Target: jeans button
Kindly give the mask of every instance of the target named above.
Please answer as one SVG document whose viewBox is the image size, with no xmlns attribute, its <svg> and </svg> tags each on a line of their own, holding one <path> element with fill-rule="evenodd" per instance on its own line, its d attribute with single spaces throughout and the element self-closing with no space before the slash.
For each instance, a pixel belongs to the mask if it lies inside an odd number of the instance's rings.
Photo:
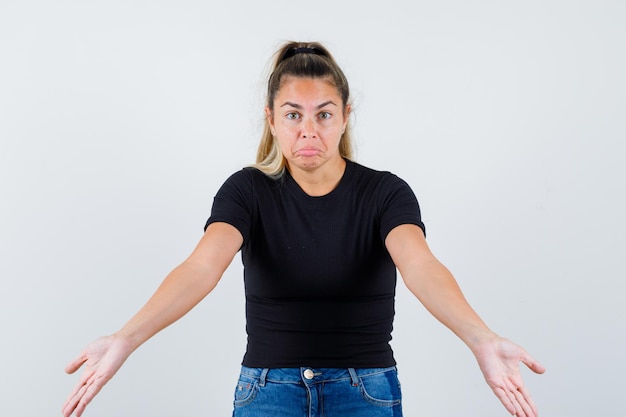
<svg viewBox="0 0 626 417">
<path fill-rule="evenodd" d="M 314 372 L 310 369 L 306 369 L 303 374 L 306 379 L 310 380 L 314 378 Z"/>
</svg>

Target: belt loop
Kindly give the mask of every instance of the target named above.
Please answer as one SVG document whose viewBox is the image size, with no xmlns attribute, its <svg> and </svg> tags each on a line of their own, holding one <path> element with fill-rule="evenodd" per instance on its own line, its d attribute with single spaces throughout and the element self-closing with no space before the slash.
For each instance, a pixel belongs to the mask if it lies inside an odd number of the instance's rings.
<svg viewBox="0 0 626 417">
<path fill-rule="evenodd" d="M 360 381 L 360 379 L 357 374 L 355 369 L 353 368 L 348 368 L 348 371 L 351 377 L 353 386 L 358 386 Z"/>
<path fill-rule="evenodd" d="M 263 369 L 259 378 L 259 386 L 264 387 L 266 382 L 267 375 L 269 371 L 269 368 L 263 368 Z"/>
</svg>

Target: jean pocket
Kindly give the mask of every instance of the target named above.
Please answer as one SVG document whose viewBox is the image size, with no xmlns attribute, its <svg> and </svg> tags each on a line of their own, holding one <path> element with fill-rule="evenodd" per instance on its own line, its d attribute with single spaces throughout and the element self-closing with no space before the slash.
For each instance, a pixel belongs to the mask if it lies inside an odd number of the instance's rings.
<svg viewBox="0 0 626 417">
<path fill-rule="evenodd" d="M 256 396 L 258 389 L 258 379 L 247 375 L 240 375 L 240 376 L 235 389 L 234 398 L 234 407 L 241 407 L 247 405 L 253 401 Z"/>
<path fill-rule="evenodd" d="M 360 376 L 361 393 L 364 399 L 368 402 L 378 406 L 391 407 L 401 404 L 401 389 L 396 369 L 390 369 L 383 372 Z"/>
</svg>

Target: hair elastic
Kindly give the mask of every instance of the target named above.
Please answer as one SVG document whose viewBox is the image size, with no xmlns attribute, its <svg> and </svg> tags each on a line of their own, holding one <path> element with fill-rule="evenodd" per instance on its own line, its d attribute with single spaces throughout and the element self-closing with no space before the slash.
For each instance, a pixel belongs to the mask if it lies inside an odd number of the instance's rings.
<svg viewBox="0 0 626 417">
<path fill-rule="evenodd" d="M 315 54 L 319 54 L 321 51 L 317 48 L 304 47 L 300 47 L 298 48 L 294 48 L 293 52 L 295 56 L 295 54 L 306 53 Z"/>
<path fill-rule="evenodd" d="M 325 55 L 324 51 L 318 48 L 314 47 L 293 47 L 286 51 L 284 55 L 282 60 L 284 60 L 293 57 L 294 55 L 301 54 L 306 54 Z"/>
</svg>

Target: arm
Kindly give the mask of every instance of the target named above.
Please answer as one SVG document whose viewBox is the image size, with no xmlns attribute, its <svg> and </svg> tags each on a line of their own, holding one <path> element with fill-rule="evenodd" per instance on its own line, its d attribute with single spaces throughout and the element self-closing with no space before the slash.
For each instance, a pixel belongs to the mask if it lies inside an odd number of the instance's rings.
<svg viewBox="0 0 626 417">
<path fill-rule="evenodd" d="M 544 368 L 529 355 L 525 350 L 509 341 L 500 337 L 490 330 L 465 299 L 455 279 L 445 266 L 439 262 L 431 252 L 421 229 L 414 225 L 402 225 L 395 228 L 388 234 L 385 243 L 409 290 L 415 295 L 431 314 L 456 334 L 470 349 L 476 358 L 488 384 L 505 407 L 510 413 L 519 417 L 537 417 L 537 411 L 530 395 L 523 384 L 519 369 L 520 360 L 536 373 L 544 373 Z"/>
<path fill-rule="evenodd" d="M 237 228 L 225 223 L 213 223 L 208 228 L 197 246 L 189 257 L 168 275 L 150 299 L 124 327 L 112 335 L 100 338 L 87 346 L 83 352 L 66 367 L 66 373 L 74 373 L 84 364 L 86 369 L 63 407 L 63 416 L 68 417 L 75 411 L 76 416 L 80 416 L 90 401 L 113 376 L 132 352 L 148 339 L 189 312 L 195 305 L 214 289 L 226 269 L 241 246 L 243 239 Z"/>
</svg>

